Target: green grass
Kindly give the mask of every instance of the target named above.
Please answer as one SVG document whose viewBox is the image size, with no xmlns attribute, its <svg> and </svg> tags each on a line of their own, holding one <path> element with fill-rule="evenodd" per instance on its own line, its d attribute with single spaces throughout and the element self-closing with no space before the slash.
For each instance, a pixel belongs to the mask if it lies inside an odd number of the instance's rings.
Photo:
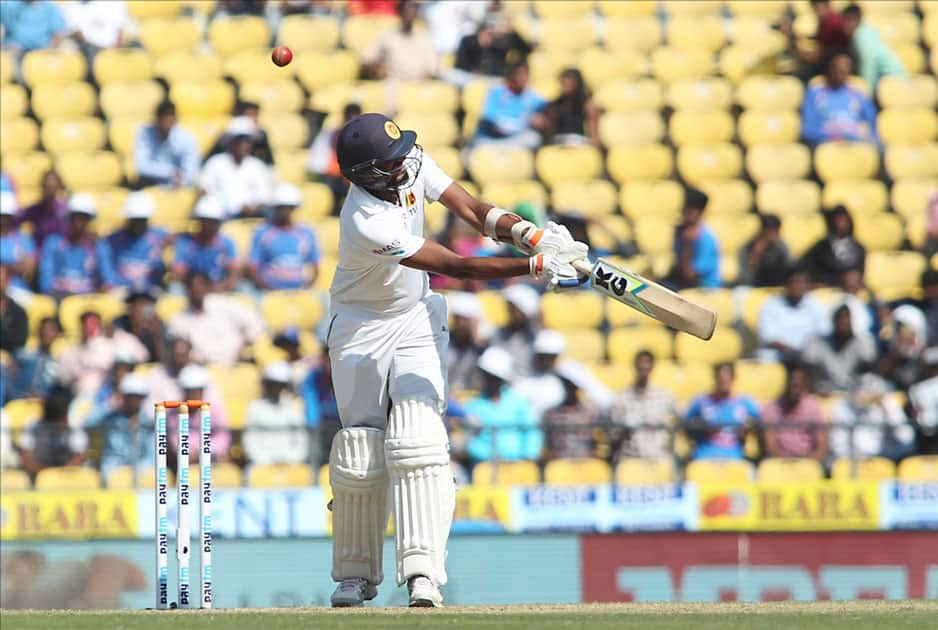
<svg viewBox="0 0 938 630">
<path fill-rule="evenodd" d="M 593 628 L 719 630 L 751 629 L 766 630 L 798 629 L 851 630 L 922 629 L 932 627 L 938 615 L 938 601 L 848 602 L 733 604 L 652 604 L 552 606 L 460 607 L 440 610 L 376 609 L 342 610 L 316 609 L 278 609 L 195 611 L 2 611 L 2 630 L 96 630 L 207 629 L 244 630 L 262 628 L 273 630 L 326 630 L 430 628 L 510 628 L 514 630 L 549 628 Z"/>
</svg>

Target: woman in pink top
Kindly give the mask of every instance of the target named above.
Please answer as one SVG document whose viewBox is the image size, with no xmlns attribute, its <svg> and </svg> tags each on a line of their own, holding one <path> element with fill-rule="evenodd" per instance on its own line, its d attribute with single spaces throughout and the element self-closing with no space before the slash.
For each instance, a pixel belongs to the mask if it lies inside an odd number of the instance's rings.
<svg viewBox="0 0 938 630">
<path fill-rule="evenodd" d="M 763 415 L 766 454 L 771 457 L 798 457 L 811 458 L 822 462 L 828 453 L 828 438 L 825 424 L 823 407 L 818 399 L 809 392 L 808 372 L 802 365 L 793 365 L 788 368 L 786 388 L 781 397 L 764 408 Z"/>
</svg>

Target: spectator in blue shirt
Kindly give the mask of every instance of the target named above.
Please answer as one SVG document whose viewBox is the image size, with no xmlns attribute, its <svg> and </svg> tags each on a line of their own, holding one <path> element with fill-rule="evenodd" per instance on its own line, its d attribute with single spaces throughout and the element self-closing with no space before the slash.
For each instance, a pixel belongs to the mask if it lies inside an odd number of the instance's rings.
<svg viewBox="0 0 938 630">
<path fill-rule="evenodd" d="M 333 387 L 331 365 L 327 347 L 323 344 L 323 354 L 318 365 L 310 370 L 303 378 L 298 387 L 298 392 L 303 401 L 307 427 L 318 431 L 318 441 L 312 444 L 311 460 L 316 463 L 327 457 L 335 434 L 342 428 L 339 418 L 336 400 Z M 294 343 L 299 346 L 298 337 Z M 284 333 L 290 335 L 291 331 Z"/>
<path fill-rule="evenodd" d="M 15 198 L 12 192 L 0 192 L 0 264 L 6 267 L 10 275 L 10 286 L 19 289 L 28 290 L 27 278 L 31 278 L 36 268 L 36 248 L 32 236 L 24 232 L 15 226 Z"/>
<path fill-rule="evenodd" d="M 149 391 L 146 381 L 139 375 L 131 373 L 124 376 L 119 383 L 118 394 L 113 405 L 105 403 L 97 407 L 85 421 L 84 428 L 93 433 L 100 432 L 100 441 L 102 448 L 100 459 L 100 468 L 105 480 L 117 469 L 124 466 L 135 467 L 140 476 L 152 470 L 154 459 L 154 441 L 152 437 L 152 425 L 149 414 L 143 412 L 142 404 Z"/>
<path fill-rule="evenodd" d="M 527 63 L 523 61 L 510 66 L 507 71 L 504 84 L 492 87 L 488 92 L 472 144 L 495 143 L 534 149 L 540 145 L 542 141 L 540 132 L 546 128 L 547 120 L 544 112 L 548 103 L 540 94 L 528 88 L 529 70 Z"/>
<path fill-rule="evenodd" d="M 36 397 L 43 398 L 58 381 L 58 361 L 52 354 L 52 345 L 63 333 L 61 325 L 56 317 L 45 317 L 40 322 L 38 330 L 38 345 L 35 350 L 21 349 L 16 355 L 15 367 L 12 378 L 12 397 L 17 398 Z"/>
<path fill-rule="evenodd" d="M 758 335 L 760 344 L 759 357 L 767 361 L 800 361 L 802 352 L 812 338 L 825 336 L 830 333 L 830 319 L 827 308 L 814 298 L 807 294 L 810 287 L 808 273 L 799 267 L 788 270 L 782 295 L 771 297 L 763 304 L 758 317 Z"/>
<path fill-rule="evenodd" d="M 687 432 L 695 442 L 694 459 L 723 458 L 740 459 L 744 458 L 743 447 L 744 441 L 754 422 L 759 421 L 760 413 L 758 404 L 747 396 L 737 396 L 732 394 L 732 388 L 735 376 L 735 366 L 731 363 L 721 363 L 714 368 L 715 389 L 712 393 L 698 396 L 692 402 L 687 411 L 685 420 Z"/>
<path fill-rule="evenodd" d="M 193 135 L 177 125 L 176 108 L 172 102 L 164 101 L 157 106 L 154 124 L 142 127 L 137 136 L 134 147 L 134 162 L 138 175 L 138 186 L 160 185 L 177 187 L 194 185 L 197 178 L 200 160 L 197 143 Z"/>
<path fill-rule="evenodd" d="M 683 222 L 676 227 L 674 239 L 675 264 L 670 280 L 677 288 L 698 287 L 712 288 L 721 286 L 720 271 L 720 250 L 715 234 L 702 220 L 703 214 L 708 202 L 708 195 L 694 188 L 686 188 L 683 215 Z"/>
<path fill-rule="evenodd" d="M 113 256 L 113 265 L 116 275 L 117 284 L 137 291 L 147 291 L 162 284 L 162 278 L 165 271 L 163 260 L 163 252 L 168 236 L 166 230 L 149 226 L 149 220 L 155 210 L 155 203 L 147 192 L 139 191 L 130 194 L 125 202 L 124 213 L 127 221 L 126 226 L 110 235 L 107 240 Z"/>
<path fill-rule="evenodd" d="M 12 52 L 18 57 L 25 52 L 54 47 L 68 34 L 63 16 L 55 3 L 47 0 L 4 0 L 0 5 L 0 20 L 4 30 L 3 47 Z"/>
<path fill-rule="evenodd" d="M 210 194 L 200 198 L 194 209 L 194 217 L 199 221 L 199 228 L 195 233 L 180 235 L 175 244 L 172 265 L 173 281 L 181 285 L 190 272 L 198 272 L 207 275 L 212 284 L 211 291 L 220 292 L 232 290 L 241 280 L 241 272 L 233 239 L 219 233 L 221 223 L 225 216 L 224 210 L 219 200 Z"/>
<path fill-rule="evenodd" d="M 283 183 L 277 187 L 270 221 L 258 227 L 254 234 L 247 272 L 250 278 L 259 289 L 266 290 L 296 289 L 312 286 L 318 273 L 319 252 L 315 234 L 306 226 L 294 224 L 292 220 L 292 212 L 303 203 L 300 192 L 294 185 Z"/>
<path fill-rule="evenodd" d="M 468 427 L 478 432 L 467 444 L 467 453 L 473 464 L 487 460 L 535 460 L 541 456 L 543 445 L 543 435 L 534 412 L 528 400 L 513 390 L 508 384 L 514 376 L 512 355 L 500 347 L 490 347 L 480 356 L 478 364 L 482 379 L 482 386 L 479 396 L 465 403 L 464 410 Z"/>
<path fill-rule="evenodd" d="M 97 238 L 89 228 L 90 221 L 97 215 L 93 199 L 85 194 L 77 193 L 70 198 L 66 235 L 53 234 L 47 237 L 43 245 L 39 266 L 39 292 L 59 297 L 76 294 L 90 293 L 111 288 L 116 284 L 110 248 L 105 240 Z"/>
<path fill-rule="evenodd" d="M 808 89 L 802 105 L 802 134 L 805 142 L 812 146 L 831 141 L 849 141 L 877 143 L 876 120 L 876 107 L 866 94 L 846 83 L 852 72 L 853 63 L 848 55 L 841 53 L 832 57 L 828 64 L 824 83 Z"/>
</svg>

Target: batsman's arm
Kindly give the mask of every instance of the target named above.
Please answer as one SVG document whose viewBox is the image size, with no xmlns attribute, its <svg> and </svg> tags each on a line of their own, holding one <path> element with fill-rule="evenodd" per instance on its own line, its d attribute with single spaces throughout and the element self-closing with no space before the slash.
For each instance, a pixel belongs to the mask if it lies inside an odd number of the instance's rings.
<svg viewBox="0 0 938 630">
<path fill-rule="evenodd" d="M 533 268 L 538 258 L 464 257 L 433 241 L 427 240 L 415 254 L 401 261 L 402 265 L 416 269 L 448 276 L 459 279 L 496 279 L 527 275 L 539 271 Z"/>
<path fill-rule="evenodd" d="M 512 233 L 512 226 L 524 220 L 519 215 L 508 212 L 500 215 L 493 223 L 492 230 L 486 230 L 486 219 L 491 209 L 496 208 L 493 204 L 477 199 L 456 182 L 452 182 L 443 193 L 440 198 L 441 203 L 479 232 L 488 236 L 492 236 L 497 241 L 510 244 L 515 244 L 515 239 Z"/>
</svg>

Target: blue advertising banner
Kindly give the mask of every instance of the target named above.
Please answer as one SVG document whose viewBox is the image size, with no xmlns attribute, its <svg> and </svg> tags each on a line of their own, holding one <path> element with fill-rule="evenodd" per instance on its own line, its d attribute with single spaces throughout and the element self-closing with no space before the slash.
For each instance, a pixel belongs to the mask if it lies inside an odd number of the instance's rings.
<svg viewBox="0 0 938 630">
<path fill-rule="evenodd" d="M 612 489 L 610 506 L 607 516 L 605 531 L 658 531 L 691 530 L 697 529 L 698 514 L 696 485 L 691 484 L 674 484 L 659 486 L 620 486 Z"/>
<path fill-rule="evenodd" d="M 880 525 L 882 529 L 938 529 L 938 482 L 882 482 L 880 486 Z"/>
</svg>

